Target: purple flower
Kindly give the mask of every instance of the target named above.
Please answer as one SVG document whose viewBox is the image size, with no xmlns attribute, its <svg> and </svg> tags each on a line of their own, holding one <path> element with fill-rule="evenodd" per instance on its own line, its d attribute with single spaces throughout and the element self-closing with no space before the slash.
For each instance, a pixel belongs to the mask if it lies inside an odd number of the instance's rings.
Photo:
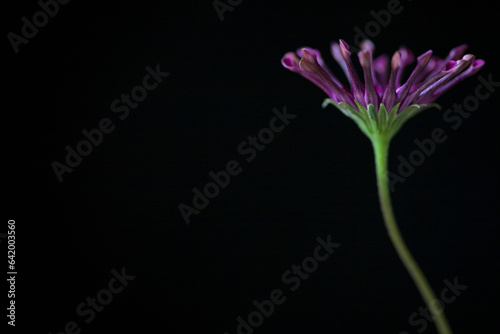
<svg viewBox="0 0 500 334">
<path fill-rule="evenodd" d="M 395 105 L 399 105 L 396 110 L 398 114 L 411 105 L 425 105 L 433 102 L 442 94 L 462 80 L 474 74 L 486 63 L 470 54 L 465 54 L 466 44 L 453 48 L 445 59 L 441 59 L 433 55 L 432 49 L 417 57 L 417 63 L 406 82 L 402 82 L 405 70 L 415 60 L 412 52 L 405 47 L 401 47 L 391 58 L 384 54 L 373 59 L 374 44 L 368 40 L 363 41 L 361 49 L 357 54 L 363 73 L 363 80 L 360 79 L 352 61 L 348 44 L 340 39 L 340 43 L 331 43 L 331 53 L 346 75 L 349 84 L 345 85 L 332 74 L 325 64 L 318 50 L 305 47 L 300 49 L 296 53 L 290 52 L 285 54 L 281 61 L 284 67 L 300 74 L 314 83 L 323 90 L 336 103 L 344 103 L 359 111 L 359 106 L 364 106 L 367 110 L 370 103 L 378 113 L 382 103 L 389 113 Z"/>
</svg>

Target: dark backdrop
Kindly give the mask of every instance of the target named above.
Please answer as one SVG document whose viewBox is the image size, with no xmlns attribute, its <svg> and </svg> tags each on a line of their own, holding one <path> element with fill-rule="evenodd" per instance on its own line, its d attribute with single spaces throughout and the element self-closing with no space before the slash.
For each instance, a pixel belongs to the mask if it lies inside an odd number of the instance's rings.
<svg viewBox="0 0 500 334">
<path fill-rule="evenodd" d="M 251 301 L 269 299 L 272 290 L 280 289 L 285 297 L 254 333 L 414 333 L 423 332 L 426 322 L 420 314 L 411 325 L 408 318 L 422 306 L 421 298 L 390 244 L 379 211 L 371 146 L 355 125 L 332 107 L 321 109 L 324 93 L 301 77 L 284 69 L 279 62 L 284 53 L 305 45 L 320 49 L 334 73 L 342 74 L 328 53 L 329 42 L 341 38 L 354 45 L 355 26 L 364 31 L 376 12 L 387 9 L 389 1 L 352 2 L 344 1 L 235 1 L 221 21 L 211 1 L 130 1 L 70 2 L 60 6 L 58 11 L 16 54 L 7 36 L 11 32 L 21 35 L 24 15 L 30 22 L 41 7 L 35 0 L 9 4 L 4 12 L 5 30 L 4 160 L 5 203 L 2 233 L 6 232 L 8 219 L 15 219 L 17 231 L 16 331 L 46 333 L 78 333 L 237 333 L 237 316 L 246 319 L 257 307 Z M 429 110 L 408 123 L 392 142 L 390 166 L 392 171 L 417 148 L 413 140 L 429 138 L 433 129 L 442 127 L 447 137 L 403 183 L 398 183 L 392 197 L 402 232 L 438 296 L 446 286 L 445 279 L 468 287 L 444 309 L 456 333 L 491 333 L 497 331 L 499 246 L 498 239 L 498 87 L 455 131 L 443 118 L 444 111 L 474 95 L 480 76 L 499 81 L 497 27 L 493 18 L 496 8 L 485 4 L 401 0 L 399 12 L 372 37 L 377 53 L 392 53 L 403 43 L 418 55 L 431 48 L 443 58 L 454 46 L 467 42 L 470 52 L 487 61 L 484 69 L 439 99 L 444 110 Z M 181 203 L 193 206 L 193 188 L 201 189 L 233 159 L 242 169 L 187 225 L 178 207 Z M 284 111 L 297 116 L 253 159 L 238 152 L 239 145 L 269 125 L 274 110 Z M 342 245 L 305 278 L 294 292 L 282 275 L 314 253 L 319 238 L 325 239 Z M 54 161 L 66 165 L 66 146 L 75 148 L 103 119 L 114 131 L 94 138 L 99 144 L 59 181 L 53 168 Z M 147 67 L 169 73 L 125 118 L 124 104 L 110 105 L 123 94 L 140 93 Z M 98 296 L 106 305 L 91 318 L 86 298 Z M 120 290 L 112 270 L 132 276 Z M 436 333 L 432 323 L 424 332 Z M 110 281 L 116 293 L 108 293 Z"/>
</svg>

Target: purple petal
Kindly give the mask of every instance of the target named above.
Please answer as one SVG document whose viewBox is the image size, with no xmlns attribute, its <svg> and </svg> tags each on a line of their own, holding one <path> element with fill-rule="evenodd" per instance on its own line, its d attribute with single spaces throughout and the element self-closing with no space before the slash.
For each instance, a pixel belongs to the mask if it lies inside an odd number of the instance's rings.
<svg viewBox="0 0 500 334">
<path fill-rule="evenodd" d="M 373 61 L 373 68 L 375 80 L 375 87 L 380 96 L 386 88 L 388 83 L 389 77 L 389 58 L 386 54 L 382 54 Z"/>
<path fill-rule="evenodd" d="M 479 59 L 473 61 L 471 65 L 463 72 L 454 78 L 452 80 L 435 91 L 430 98 L 426 103 L 432 102 L 436 99 L 441 95 L 460 82 L 465 79 L 477 73 L 484 65 L 486 61 Z"/>
<path fill-rule="evenodd" d="M 354 96 L 355 100 L 361 103 L 364 101 L 364 90 L 356 72 L 352 62 L 350 58 L 351 54 L 349 51 L 349 46 L 344 40 L 340 40 L 340 50 L 348 71 L 351 84 L 351 89 Z"/>
<path fill-rule="evenodd" d="M 345 102 L 355 107 L 354 102 L 346 90 L 338 86 L 333 79 L 318 62 L 316 54 L 312 50 L 304 48 L 300 51 L 302 51 L 303 57 L 299 63 L 299 68 L 307 72 L 315 74 L 326 84 L 328 89 L 326 91 L 329 96 L 333 99 L 337 101 Z"/>
<path fill-rule="evenodd" d="M 469 66 L 474 60 L 476 56 L 470 55 L 465 55 L 461 60 L 457 60 L 455 66 L 449 70 L 449 72 L 444 76 L 422 91 L 418 97 L 416 102 L 420 104 L 427 100 L 435 91 L 450 81 Z"/>
<path fill-rule="evenodd" d="M 406 97 L 410 89 L 422 70 L 426 67 L 430 60 L 432 56 L 432 50 L 428 50 L 428 51 L 421 55 L 417 59 L 417 64 L 407 81 L 403 86 L 399 87 L 397 91 L 398 95 L 398 100 L 403 101 Z"/>
<path fill-rule="evenodd" d="M 385 106 L 389 112 L 395 104 L 396 100 L 396 93 L 395 86 L 396 82 L 397 74 L 401 66 L 401 55 L 399 51 L 396 51 L 391 60 L 391 72 L 388 85 L 384 93 L 382 98 L 382 102 Z"/>
<path fill-rule="evenodd" d="M 373 56 L 374 49 L 375 51 L 375 46 L 373 42 L 367 39 L 361 42 L 361 51 L 369 51 Z"/>
<path fill-rule="evenodd" d="M 401 55 L 401 67 L 398 73 L 396 81 L 396 87 L 400 87 L 401 85 L 402 75 L 403 77 L 405 67 L 410 64 L 414 62 L 415 58 L 411 50 L 406 47 L 402 46 L 399 51 Z"/>
<path fill-rule="evenodd" d="M 300 68 L 299 64 L 299 60 L 296 54 L 292 52 L 287 52 L 283 57 L 281 61 L 284 67 L 294 72 L 298 73 L 315 84 L 322 89 L 333 99 L 337 102 L 339 102 L 337 97 L 331 95 L 331 90 L 322 78 L 317 75 L 318 74 L 307 72 Z"/>
<path fill-rule="evenodd" d="M 329 75 L 335 82 L 338 86 L 343 87 L 342 83 L 336 78 L 326 65 L 323 59 L 319 50 L 314 49 L 306 47 L 305 47 L 298 49 L 296 52 L 299 57 L 303 57 L 302 49 L 306 49 L 312 51 L 316 56 L 316 58 L 319 64 Z"/>
<path fill-rule="evenodd" d="M 372 55 L 370 49 L 365 49 L 365 50 L 358 52 L 358 57 L 364 73 L 364 78 L 366 89 L 365 88 L 364 100 L 366 105 L 370 104 L 374 105 L 375 109 L 378 110 L 379 103 L 379 97 L 376 91 L 373 83 L 372 64 Z"/>
<path fill-rule="evenodd" d="M 415 79 L 414 82 L 410 88 L 410 92 L 411 92 L 420 87 L 426 80 L 432 76 L 431 74 L 437 67 L 441 65 L 442 61 L 443 60 L 438 57 L 432 56 L 429 62 Z"/>
<path fill-rule="evenodd" d="M 299 64 L 299 60 L 297 56 L 292 52 L 288 52 L 282 57 L 281 62 L 284 67 L 290 70 L 295 72 L 299 72 L 300 71 Z"/>
<path fill-rule="evenodd" d="M 335 59 L 342 69 L 350 84 L 350 79 L 349 74 L 346 63 L 342 57 L 339 44 L 335 42 L 331 43 L 331 53 L 334 59 Z"/>
<path fill-rule="evenodd" d="M 465 51 L 469 47 L 465 44 L 459 46 L 452 49 L 449 53 L 447 57 L 442 61 L 441 66 L 439 66 L 429 75 L 433 75 L 442 70 L 450 60 L 457 60 L 461 58 L 465 53 Z"/>
<path fill-rule="evenodd" d="M 416 89 L 404 99 L 400 106 L 400 110 L 404 110 L 409 105 L 418 103 L 422 95 L 421 94 L 425 92 L 426 94 L 429 90 L 427 89 L 432 86 L 434 87 L 438 82 L 442 84 L 442 78 L 446 76 L 448 77 L 455 72 L 459 67 L 463 67 L 463 60 L 458 61 L 450 60 L 444 67 L 441 71 L 433 75 L 428 78 Z"/>
</svg>

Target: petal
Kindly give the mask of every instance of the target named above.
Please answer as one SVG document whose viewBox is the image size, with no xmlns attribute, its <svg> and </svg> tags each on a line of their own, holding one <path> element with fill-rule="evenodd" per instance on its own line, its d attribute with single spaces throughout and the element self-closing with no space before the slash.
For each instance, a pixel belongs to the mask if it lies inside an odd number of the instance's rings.
<svg viewBox="0 0 500 334">
<path fill-rule="evenodd" d="M 467 66 L 471 63 L 473 59 L 466 59 L 457 61 L 453 60 L 448 61 L 442 70 L 436 74 L 431 76 L 425 80 L 426 81 L 405 98 L 405 100 L 401 103 L 400 110 L 404 110 L 408 106 L 412 104 L 417 104 L 423 101 L 426 97 L 452 78 L 460 72 Z"/>
<path fill-rule="evenodd" d="M 438 89 L 450 81 L 460 73 L 466 69 L 474 60 L 475 56 L 471 55 L 465 55 L 462 59 L 455 62 L 455 66 L 448 71 L 448 73 L 438 80 L 431 85 L 430 85 L 420 93 L 415 103 L 421 103 L 426 100 Z"/>
<path fill-rule="evenodd" d="M 395 86 L 396 82 L 397 74 L 401 66 L 401 55 L 399 51 L 396 51 L 391 60 L 391 72 L 388 85 L 386 89 L 382 98 L 382 103 L 385 105 L 386 109 L 390 111 L 395 104 L 396 100 L 396 95 Z"/>
<path fill-rule="evenodd" d="M 319 64 L 330 76 L 335 82 L 338 86 L 343 87 L 342 83 L 334 76 L 326 65 L 323 59 L 319 50 L 314 49 L 306 47 L 305 47 L 298 49 L 296 52 L 299 57 L 303 57 L 302 49 L 306 49 L 314 53 Z"/>
<path fill-rule="evenodd" d="M 296 54 L 292 52 L 288 52 L 282 57 L 281 61 L 284 67 L 292 71 L 300 74 L 304 77 L 312 82 L 322 89 L 333 99 L 338 102 L 338 97 L 330 95 L 331 91 L 328 86 L 321 77 L 314 73 L 308 72 L 300 68 L 299 64 L 299 60 Z"/>
<path fill-rule="evenodd" d="M 401 67 L 398 73 L 396 81 L 396 87 L 400 87 L 401 85 L 402 75 L 403 77 L 405 67 L 414 62 L 415 58 L 411 50 L 404 46 L 399 49 L 399 51 L 401 55 Z"/>
<path fill-rule="evenodd" d="M 336 84 L 334 79 L 328 74 L 323 67 L 321 67 L 317 60 L 317 56 L 312 50 L 305 48 L 301 50 L 304 57 L 299 61 L 299 67 L 306 72 L 316 74 L 328 88 L 324 91 L 331 97 L 338 102 L 345 102 L 353 106 L 355 106 L 354 102 L 348 93 L 345 89 L 340 87 Z"/>
<path fill-rule="evenodd" d="M 365 49 L 365 50 L 358 52 L 358 57 L 361 65 L 363 69 L 365 85 L 365 89 L 364 100 L 366 104 L 372 104 L 378 112 L 379 101 L 379 97 L 375 89 L 373 81 L 372 66 L 372 54 L 369 49 Z"/>
<path fill-rule="evenodd" d="M 380 96 L 386 88 L 388 83 L 389 75 L 389 58 L 386 54 L 382 54 L 373 61 L 373 69 L 375 80 L 375 86 Z"/>
<path fill-rule="evenodd" d="M 300 71 L 299 64 L 299 60 L 297 56 L 292 52 L 288 52 L 282 57 L 281 62 L 284 67 L 290 70 L 295 72 L 299 72 Z"/>
<path fill-rule="evenodd" d="M 414 81 L 414 82 L 410 88 L 410 91 L 412 91 L 420 86 L 427 78 L 431 76 L 431 74 L 437 67 L 441 65 L 442 61 L 443 60 L 438 57 L 433 56 L 428 63 L 424 68 L 419 75 L 417 75 Z"/>
<path fill-rule="evenodd" d="M 341 53 L 339 44 L 335 42 L 333 43 L 331 43 L 331 53 L 334 59 L 335 59 L 342 69 L 345 75 L 348 79 L 350 83 L 350 80 L 349 73 L 347 69 L 347 66 L 343 58 Z"/>
<path fill-rule="evenodd" d="M 375 46 L 373 42 L 367 39 L 361 42 L 361 51 L 369 51 L 373 56 L 374 49 L 375 51 Z"/>
<path fill-rule="evenodd" d="M 436 99 L 441 95 L 460 82 L 469 77 L 477 73 L 484 65 L 486 61 L 479 59 L 472 61 L 471 65 L 463 72 L 458 75 L 450 81 L 435 91 L 431 96 L 426 102 L 427 103 L 433 102 Z"/>
<path fill-rule="evenodd" d="M 452 49 L 449 53 L 447 57 L 442 61 L 441 66 L 439 66 L 429 75 L 433 75 L 442 70 L 450 60 L 457 60 L 461 58 L 465 53 L 465 52 L 468 47 L 467 43 L 459 46 Z"/>
<path fill-rule="evenodd" d="M 428 50 L 428 51 L 421 55 L 417 59 L 417 64 L 407 81 L 403 86 L 399 87 L 397 91 L 398 95 L 398 99 L 400 102 L 405 99 L 410 89 L 422 70 L 426 67 L 430 60 L 432 56 L 432 50 Z"/>
<path fill-rule="evenodd" d="M 355 100 L 361 103 L 364 101 L 364 90 L 356 72 L 352 62 L 350 58 L 351 54 L 349 51 L 349 46 L 344 40 L 340 40 L 340 50 L 345 63 L 346 64 L 351 84 L 351 89 Z"/>
</svg>

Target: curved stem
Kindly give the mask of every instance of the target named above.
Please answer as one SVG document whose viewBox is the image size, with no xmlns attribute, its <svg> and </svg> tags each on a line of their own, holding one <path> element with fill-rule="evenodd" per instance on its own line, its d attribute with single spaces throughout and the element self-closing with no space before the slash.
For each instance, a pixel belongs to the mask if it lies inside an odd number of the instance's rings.
<svg viewBox="0 0 500 334">
<path fill-rule="evenodd" d="M 428 308 L 434 317 L 434 322 L 437 329 L 440 334 L 451 334 L 452 332 L 445 315 L 440 304 L 422 271 L 408 249 L 402 237 L 396 222 L 391 202 L 389 186 L 387 178 L 388 154 L 390 139 L 381 134 L 379 135 L 374 135 L 371 139 L 375 155 L 376 173 L 380 204 L 387 231 L 395 249 L 400 258 L 413 280 Z"/>
</svg>

